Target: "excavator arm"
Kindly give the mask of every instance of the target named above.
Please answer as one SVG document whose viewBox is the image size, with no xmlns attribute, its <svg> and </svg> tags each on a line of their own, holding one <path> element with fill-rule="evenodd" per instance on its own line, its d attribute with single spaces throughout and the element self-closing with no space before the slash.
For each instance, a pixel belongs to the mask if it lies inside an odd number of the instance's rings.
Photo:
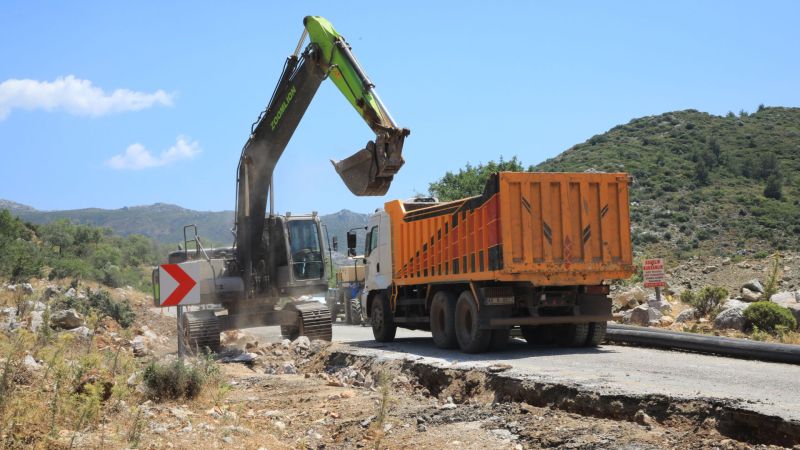
<svg viewBox="0 0 800 450">
<path fill-rule="evenodd" d="M 309 16 L 304 19 L 304 30 L 295 52 L 288 57 L 275 90 L 266 108 L 251 128 L 251 134 L 242 151 L 237 171 L 236 237 L 237 258 L 244 271 L 245 280 L 249 279 L 253 262 L 261 258 L 267 199 L 271 195 L 273 172 L 278 161 L 323 80 L 329 77 L 376 135 L 364 148 L 342 161 L 332 161 L 337 172 L 354 195 L 385 195 L 394 176 L 403 164 L 402 147 L 409 130 L 397 126 L 375 92 L 374 86 L 366 75 L 342 36 L 338 34 L 327 20 L 316 16 Z M 300 53 L 307 36 L 311 42 Z"/>
</svg>

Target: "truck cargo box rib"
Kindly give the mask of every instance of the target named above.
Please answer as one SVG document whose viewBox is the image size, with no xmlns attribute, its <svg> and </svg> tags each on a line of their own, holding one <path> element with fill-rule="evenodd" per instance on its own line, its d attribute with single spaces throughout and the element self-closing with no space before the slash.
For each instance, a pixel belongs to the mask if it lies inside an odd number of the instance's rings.
<svg viewBox="0 0 800 450">
<path fill-rule="evenodd" d="M 537 285 L 562 285 L 598 284 L 604 280 L 628 278 L 633 272 L 628 199 L 628 176 L 623 173 L 529 173 L 501 172 L 490 177 L 482 195 L 408 211 L 401 201 L 387 202 L 385 208 L 391 219 L 394 282 L 398 285 L 472 281 L 530 281 Z"/>
</svg>

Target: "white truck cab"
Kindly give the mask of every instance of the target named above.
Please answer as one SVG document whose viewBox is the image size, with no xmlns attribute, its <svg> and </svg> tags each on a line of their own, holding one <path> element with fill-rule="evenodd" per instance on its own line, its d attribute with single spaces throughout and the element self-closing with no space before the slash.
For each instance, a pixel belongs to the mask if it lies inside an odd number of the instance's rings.
<svg viewBox="0 0 800 450">
<path fill-rule="evenodd" d="M 384 210 L 378 210 L 369 218 L 365 243 L 365 285 L 360 298 L 362 311 L 368 312 L 367 307 L 367 301 L 370 291 L 374 291 L 388 289 L 392 282 L 392 254 L 390 217 Z"/>
</svg>

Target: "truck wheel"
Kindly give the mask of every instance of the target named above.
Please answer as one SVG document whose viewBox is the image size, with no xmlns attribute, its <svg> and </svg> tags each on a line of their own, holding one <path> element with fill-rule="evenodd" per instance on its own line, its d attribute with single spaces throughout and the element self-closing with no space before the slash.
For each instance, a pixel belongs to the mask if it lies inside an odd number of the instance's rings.
<svg viewBox="0 0 800 450">
<path fill-rule="evenodd" d="M 362 318 L 360 301 L 357 297 L 349 300 L 350 308 L 350 324 L 354 325 L 358 325 L 362 323 Z"/>
<path fill-rule="evenodd" d="M 430 326 L 434 342 L 437 347 L 445 349 L 454 349 L 459 345 L 455 330 L 455 313 L 457 300 L 453 292 L 441 290 L 434 294 L 431 305 L 430 314 Z"/>
<path fill-rule="evenodd" d="M 607 328 L 607 322 L 593 322 L 589 324 L 588 336 L 586 342 L 586 346 L 593 347 L 599 346 L 605 339 Z"/>
<path fill-rule="evenodd" d="M 375 340 L 379 342 L 391 342 L 395 338 L 397 326 L 394 322 L 388 298 L 385 294 L 377 294 L 373 300 L 371 318 L 373 333 Z"/>
<path fill-rule="evenodd" d="M 585 346 L 589 335 L 589 325 L 587 322 L 582 324 L 569 324 L 558 326 L 555 332 L 556 344 L 563 346 Z"/>
<path fill-rule="evenodd" d="M 501 351 L 507 348 L 509 343 L 510 337 L 510 327 L 500 329 L 495 329 L 491 330 L 491 340 L 489 348 L 493 351 Z"/>
<path fill-rule="evenodd" d="M 491 342 L 492 335 L 491 330 L 483 330 L 479 329 L 479 317 L 478 310 L 475 299 L 469 290 L 465 290 L 459 297 L 456 305 L 455 324 L 456 334 L 460 349 L 466 353 L 480 353 L 487 350 Z"/>
</svg>

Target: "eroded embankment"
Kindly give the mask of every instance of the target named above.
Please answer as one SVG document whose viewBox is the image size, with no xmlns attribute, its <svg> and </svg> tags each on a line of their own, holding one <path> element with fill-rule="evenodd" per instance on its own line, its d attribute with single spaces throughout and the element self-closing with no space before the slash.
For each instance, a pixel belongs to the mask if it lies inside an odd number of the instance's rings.
<svg viewBox="0 0 800 450">
<path fill-rule="evenodd" d="M 663 395 L 610 394 L 598 392 L 584 387 L 556 381 L 550 382 L 533 381 L 506 375 L 491 368 L 471 368 L 445 367 L 430 361 L 383 357 L 338 347 L 320 355 L 328 370 L 344 367 L 358 367 L 376 374 L 387 369 L 397 370 L 425 389 L 430 396 L 441 398 L 451 397 L 454 403 L 464 403 L 472 399 L 502 403 L 517 402 L 539 407 L 547 407 L 585 416 L 642 423 L 655 420 L 660 426 L 681 428 L 692 427 L 715 428 L 721 435 L 747 443 L 792 446 L 800 443 L 800 422 L 788 420 L 750 410 L 733 401 L 710 398 L 685 399 Z"/>
</svg>

